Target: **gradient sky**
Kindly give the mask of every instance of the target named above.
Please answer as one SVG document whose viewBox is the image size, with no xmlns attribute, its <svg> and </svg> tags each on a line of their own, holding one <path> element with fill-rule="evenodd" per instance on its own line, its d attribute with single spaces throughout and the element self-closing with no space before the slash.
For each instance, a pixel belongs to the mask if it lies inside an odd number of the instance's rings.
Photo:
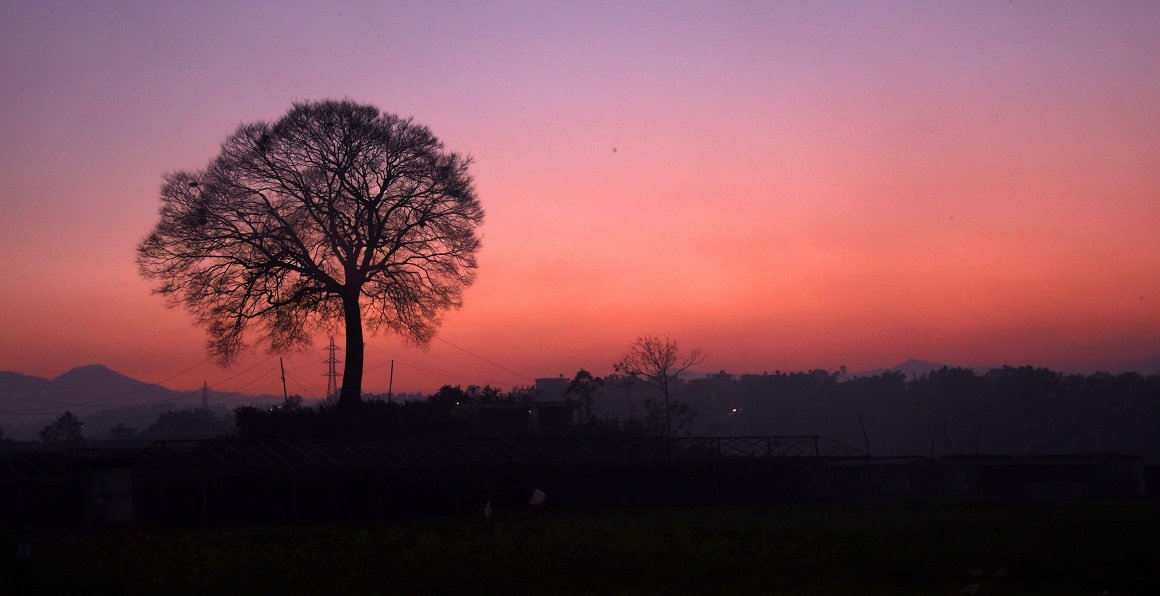
<svg viewBox="0 0 1160 596">
<path fill-rule="evenodd" d="M 916 358 L 961 365 L 1032 364 L 1066 370 L 1124 369 L 1160 357 L 1160 2 L 412 2 L 6 2 L 0 5 L 0 328 L 0 369 L 51 377 L 80 364 L 100 363 L 137 378 L 176 387 L 279 393 L 278 361 L 260 348 L 225 371 L 206 359 L 204 336 L 184 310 L 168 310 L 136 272 L 134 247 L 156 222 L 162 173 L 204 167 L 240 123 L 278 118 L 297 100 L 346 97 L 428 124 L 451 150 L 473 155 L 477 190 L 487 214 L 478 280 L 426 352 L 384 336 L 368 340 L 366 391 L 385 391 L 390 359 L 396 359 L 395 390 L 432 390 L 443 383 L 516 385 L 585 368 L 602 375 L 638 334 L 666 334 L 708 353 L 704 368 L 738 373 L 815 368 L 865 370 Z M 324 334 L 310 352 L 285 355 L 291 392 L 318 398 L 325 390 Z"/>
</svg>

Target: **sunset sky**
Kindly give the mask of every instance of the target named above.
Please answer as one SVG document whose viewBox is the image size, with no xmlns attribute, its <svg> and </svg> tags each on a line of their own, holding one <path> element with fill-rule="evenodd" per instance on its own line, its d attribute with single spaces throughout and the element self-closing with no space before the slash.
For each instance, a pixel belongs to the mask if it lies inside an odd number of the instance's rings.
<svg viewBox="0 0 1160 596">
<path fill-rule="evenodd" d="M 638 334 L 666 334 L 707 354 L 703 369 L 736 373 L 817 368 L 867 370 L 915 358 L 966 366 L 1031 364 L 1073 371 L 1121 370 L 1160 360 L 1160 2 L 1004 2 L 994 2 L 113 2 L 3 2 L 0 17 L 0 369 L 51 377 L 80 364 L 100 363 L 136 378 L 172 387 L 281 393 L 277 358 L 259 347 L 228 370 L 215 366 L 187 312 L 167 309 L 135 269 L 135 246 L 156 223 L 162 174 L 204 167 L 240 123 L 281 117 L 295 100 L 350 98 L 424 123 L 453 150 L 470 155 L 479 196 L 486 212 L 478 280 L 425 352 L 387 336 L 368 339 L 366 391 L 386 391 L 390 359 L 396 359 L 394 390 L 431 391 L 443 383 L 517 385 L 586 368 L 602 376 Z M 284 354 L 290 392 L 318 398 L 325 391 L 325 332 L 308 353 Z"/>
</svg>

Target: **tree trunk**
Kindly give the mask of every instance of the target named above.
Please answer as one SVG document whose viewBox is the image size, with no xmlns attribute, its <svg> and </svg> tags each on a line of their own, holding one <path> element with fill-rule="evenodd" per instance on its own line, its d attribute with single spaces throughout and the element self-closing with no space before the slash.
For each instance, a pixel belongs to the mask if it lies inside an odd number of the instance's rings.
<svg viewBox="0 0 1160 596">
<path fill-rule="evenodd" d="M 338 403 L 339 406 L 355 405 L 361 402 L 361 389 L 364 360 L 364 344 L 360 305 L 357 292 L 353 298 L 343 298 L 346 344 L 343 375 Z"/>
</svg>

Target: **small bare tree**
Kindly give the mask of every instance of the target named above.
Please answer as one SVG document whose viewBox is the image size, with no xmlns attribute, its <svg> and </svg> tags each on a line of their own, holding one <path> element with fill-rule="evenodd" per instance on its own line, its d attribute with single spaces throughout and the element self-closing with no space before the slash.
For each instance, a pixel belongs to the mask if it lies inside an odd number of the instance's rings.
<svg viewBox="0 0 1160 596">
<path fill-rule="evenodd" d="M 202 171 L 168 173 L 162 186 L 160 222 L 138 247 L 138 265 L 143 276 L 161 283 L 156 289 L 174 305 L 183 304 L 209 333 L 208 350 L 227 366 L 246 345 L 246 333 L 256 326 L 273 351 L 309 345 L 312 332 L 345 323 L 346 354 L 339 405 L 361 402 L 364 313 L 369 329 L 386 328 L 421 346 L 432 340 L 443 310 L 460 306 L 463 288 L 472 283 L 480 241 L 476 232 L 484 216 L 468 173 L 469 159 L 446 150 L 428 128 L 370 106 L 347 101 L 297 103 L 281 120 L 243 125 L 223 143 L 220 154 Z"/>
<path fill-rule="evenodd" d="M 672 437 L 672 421 L 671 390 L 679 375 L 703 361 L 705 355 L 698 349 L 693 349 L 686 355 L 681 355 L 676 341 L 668 337 L 642 336 L 632 343 L 627 353 L 613 367 L 615 372 L 622 375 L 632 376 L 661 391 L 664 398 L 665 439 Z"/>
</svg>

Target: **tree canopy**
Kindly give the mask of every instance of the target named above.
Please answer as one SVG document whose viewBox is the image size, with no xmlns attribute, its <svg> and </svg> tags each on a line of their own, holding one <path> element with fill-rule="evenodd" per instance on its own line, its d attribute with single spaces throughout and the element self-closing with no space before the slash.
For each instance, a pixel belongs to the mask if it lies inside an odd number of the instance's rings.
<svg viewBox="0 0 1160 596">
<path fill-rule="evenodd" d="M 431 341 L 445 310 L 461 306 L 464 288 L 473 282 L 480 243 L 477 230 L 485 218 L 468 171 L 471 159 L 447 150 L 427 127 L 367 105 L 333 100 L 295 104 L 279 121 L 244 124 L 223 143 L 220 153 L 204 170 L 167 173 L 161 191 L 160 223 L 138 246 L 139 270 L 173 306 L 184 305 L 208 334 L 208 350 L 226 366 L 248 345 L 255 330 L 273 353 L 308 345 L 313 333 L 345 323 L 346 349 L 340 403 L 360 402 L 364 350 L 363 323 L 372 331 L 387 329 L 420 346 Z"/>
<path fill-rule="evenodd" d="M 642 336 L 632 343 L 624 356 L 613 365 L 614 372 L 638 379 L 662 392 L 664 399 L 663 413 L 664 427 L 664 437 L 671 438 L 673 429 L 672 420 L 675 414 L 686 414 L 687 405 L 674 407 L 671 402 L 671 389 L 681 374 L 704 361 L 704 354 L 696 347 L 687 354 L 682 355 L 675 340 L 668 337 Z"/>
<path fill-rule="evenodd" d="M 80 443 L 84 441 L 82 430 L 84 424 L 73 414 L 69 411 L 67 411 L 39 432 L 39 437 L 42 442 L 49 443 Z"/>
</svg>

